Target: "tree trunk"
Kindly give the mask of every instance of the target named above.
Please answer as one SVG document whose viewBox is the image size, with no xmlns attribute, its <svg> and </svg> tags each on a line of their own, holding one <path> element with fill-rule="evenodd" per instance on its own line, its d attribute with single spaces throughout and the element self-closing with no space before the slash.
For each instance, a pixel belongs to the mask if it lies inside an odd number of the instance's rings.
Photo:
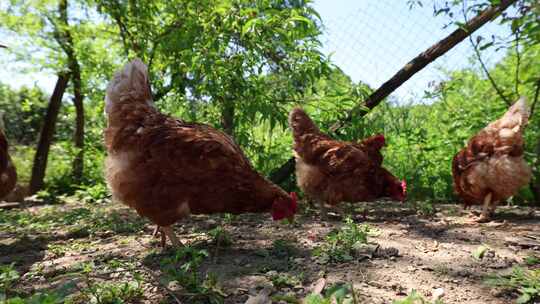
<svg viewBox="0 0 540 304">
<path fill-rule="evenodd" d="M 362 118 L 370 110 L 377 106 L 381 101 L 398 88 L 415 74 L 432 62 L 450 50 L 478 29 L 496 17 L 518 0 L 501 0 L 498 5 L 487 8 L 461 27 L 457 29 L 448 36 L 435 44 L 417 56 L 398 71 L 394 76 L 384 83 L 376 90 L 363 102 L 358 104 L 352 109 L 349 112 L 345 118 L 334 123 L 329 130 L 335 134 L 352 121 L 354 117 Z M 271 173 L 271 181 L 275 183 L 282 183 L 293 173 L 294 169 L 290 164 L 295 161 L 292 158 Z"/>
<path fill-rule="evenodd" d="M 83 96 L 81 92 L 81 84 L 80 71 L 78 68 L 78 63 L 76 63 L 77 69 L 70 69 L 73 74 L 74 98 L 74 103 L 76 111 L 76 126 L 74 136 L 74 145 L 77 150 L 76 155 L 73 161 L 72 167 L 72 171 L 73 177 L 75 183 L 80 184 L 82 181 L 84 165 L 84 126 L 85 118 L 84 111 Z"/>
<path fill-rule="evenodd" d="M 224 100 L 222 103 L 221 120 L 221 124 L 224 131 L 224 132 L 233 137 L 234 137 L 235 122 L 234 121 L 235 110 L 235 106 L 234 102 L 228 100 Z"/>
<path fill-rule="evenodd" d="M 70 31 L 67 12 L 68 4 L 67 0 L 60 0 L 58 6 L 60 26 L 55 24 L 55 38 L 67 56 L 68 60 L 68 67 L 73 78 L 74 104 L 76 112 L 76 117 L 74 137 L 74 145 L 76 149 L 76 154 L 72 164 L 72 176 L 75 184 L 80 184 L 82 181 L 84 165 L 84 123 L 85 119 L 84 114 L 84 108 L 80 67 L 75 51 L 73 39 Z"/>
<path fill-rule="evenodd" d="M 56 123 L 62 100 L 62 98 L 69 81 L 70 74 L 58 74 L 58 79 L 53 92 L 50 98 L 49 103 L 40 134 L 40 136 L 34 159 L 32 170 L 32 174 L 29 189 L 30 194 L 34 194 L 38 191 L 42 189 L 44 182 L 44 178 L 47 165 L 47 161 L 51 143 L 54 135 Z"/>
</svg>

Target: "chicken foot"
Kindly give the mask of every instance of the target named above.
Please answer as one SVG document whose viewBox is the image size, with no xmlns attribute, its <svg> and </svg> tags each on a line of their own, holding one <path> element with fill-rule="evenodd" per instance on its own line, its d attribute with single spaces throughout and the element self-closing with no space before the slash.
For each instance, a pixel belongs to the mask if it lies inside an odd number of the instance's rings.
<svg viewBox="0 0 540 304">
<path fill-rule="evenodd" d="M 328 221 L 329 220 L 328 209 L 324 201 L 320 200 L 322 201 L 318 201 L 318 203 L 320 210 L 321 219 Z"/>
<path fill-rule="evenodd" d="M 161 237 L 161 241 L 160 243 L 163 249 L 166 245 L 166 241 L 167 237 L 170 239 L 174 247 L 182 247 L 184 246 L 180 240 L 178 239 L 171 226 L 161 227 L 162 226 L 158 226 L 154 229 L 153 236 L 154 237 L 156 237 L 159 231 Z"/>
<path fill-rule="evenodd" d="M 330 202 L 319 201 L 316 203 L 318 203 L 320 211 L 320 215 L 322 220 L 329 221 L 333 218 L 335 219 L 336 217 L 340 218 L 344 218 L 347 216 L 347 212 L 341 207 L 336 203 Z M 328 213 L 332 210 L 332 214 Z"/>
<path fill-rule="evenodd" d="M 170 239 L 174 247 L 182 247 L 184 246 L 180 240 L 177 237 L 174 231 L 171 226 L 167 226 L 165 227 L 161 227 L 161 230 L 164 235 Z"/>
<path fill-rule="evenodd" d="M 480 216 L 473 219 L 472 221 L 476 223 L 483 223 L 488 222 L 491 220 L 491 216 L 493 215 L 495 208 L 496 207 L 495 202 L 492 201 L 492 196 L 493 196 L 492 192 L 489 192 L 484 198 L 484 200 L 481 214 Z"/>
<path fill-rule="evenodd" d="M 157 235 L 159 232 L 161 239 L 160 243 L 162 248 L 165 248 L 166 244 L 166 237 L 162 230 L 161 229 L 161 228 L 158 224 L 154 230 L 152 234 L 152 237 L 157 237 Z"/>
</svg>

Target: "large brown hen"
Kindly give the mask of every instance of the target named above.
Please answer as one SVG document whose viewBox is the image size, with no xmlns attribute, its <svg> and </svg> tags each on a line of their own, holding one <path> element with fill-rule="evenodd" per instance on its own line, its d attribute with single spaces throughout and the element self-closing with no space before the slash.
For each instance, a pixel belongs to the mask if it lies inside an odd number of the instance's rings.
<svg viewBox="0 0 540 304">
<path fill-rule="evenodd" d="M 15 167 L 8 152 L 9 145 L 6 136 L 4 132 L 3 113 L 0 112 L 0 199 L 6 197 L 15 187 L 17 180 L 16 168 Z"/>
<path fill-rule="evenodd" d="M 154 107 L 148 77 L 147 68 L 142 61 L 136 59 L 124 66 L 123 70 L 117 72 L 107 88 L 105 111 L 107 116 L 107 127 L 105 131 L 105 138 L 108 155 L 106 161 L 106 178 L 114 198 L 135 209 L 140 215 L 148 218 L 162 230 L 162 245 L 165 240 L 165 235 L 176 245 L 181 245 L 170 226 L 190 214 L 265 212 L 270 211 L 274 220 L 292 218 L 297 210 L 296 195 L 287 193 L 267 180 L 254 170 L 245 155 L 232 138 L 224 133 L 204 124 L 184 122 L 161 113 Z"/>
<path fill-rule="evenodd" d="M 381 197 L 389 197 L 402 202 L 406 196 L 406 181 L 400 181 L 382 166 L 383 157 L 379 150 L 385 145 L 385 139 L 383 135 L 376 135 L 355 143 L 336 140 L 321 132 L 302 108 L 295 108 L 289 113 L 289 124 L 293 133 L 297 181 L 299 188 L 308 196 L 319 203 L 325 213 L 324 203 L 334 206 L 343 201 L 351 202 L 364 201 L 371 201 Z"/>
<path fill-rule="evenodd" d="M 529 183 L 531 176 L 531 169 L 523 158 L 524 144 L 522 133 L 524 128 L 528 121 L 529 111 L 523 96 L 499 119 L 491 123 L 468 141 L 467 146 L 457 153 L 452 161 L 453 185 L 455 191 L 463 201 L 465 207 L 475 204 L 484 204 L 480 217 L 474 220 L 480 222 L 489 221 L 495 210 L 497 204 L 514 195 L 522 187 Z"/>
</svg>

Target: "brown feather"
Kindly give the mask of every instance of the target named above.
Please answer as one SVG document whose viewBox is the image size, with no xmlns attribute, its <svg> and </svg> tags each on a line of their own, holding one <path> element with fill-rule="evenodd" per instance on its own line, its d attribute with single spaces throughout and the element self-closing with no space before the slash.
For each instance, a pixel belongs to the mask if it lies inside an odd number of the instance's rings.
<svg viewBox="0 0 540 304">
<path fill-rule="evenodd" d="M 106 175 L 108 183 L 115 198 L 133 208 L 141 215 L 147 217 L 159 226 L 168 226 L 191 213 L 197 214 L 226 212 L 231 213 L 256 212 L 264 212 L 272 210 L 275 200 L 290 200 L 289 195 L 256 172 L 242 151 L 229 135 L 202 124 L 185 122 L 159 113 L 151 104 L 146 68 L 140 61 L 134 61 L 114 78 L 108 90 L 107 100 L 108 126 L 105 132 L 105 140 L 108 152 L 106 163 Z"/>
<path fill-rule="evenodd" d="M 297 166 L 296 167 L 297 181 L 300 188 L 309 196 L 316 200 L 321 201 L 334 205 L 342 201 L 354 202 L 359 201 L 368 201 L 385 196 L 391 196 L 388 190 L 393 187 L 400 187 L 400 182 L 395 177 L 382 167 L 381 140 L 376 137 L 368 138 L 358 143 L 353 143 L 335 140 L 320 131 L 305 112 L 299 108 L 294 108 L 289 115 L 289 124 L 292 130 L 294 139 L 294 148 Z"/>
<path fill-rule="evenodd" d="M 493 194 L 492 200 L 496 203 L 504 200 L 513 195 L 522 187 L 528 183 L 531 177 L 531 170 L 523 158 L 523 147 L 524 143 L 522 133 L 523 129 L 527 122 L 529 113 L 524 99 L 520 99 L 498 120 L 491 123 L 468 141 L 467 146 L 461 150 L 454 156 L 452 164 L 453 184 L 455 192 L 463 201 L 465 205 L 478 204 L 482 203 L 488 192 Z"/>
<path fill-rule="evenodd" d="M 17 176 L 15 167 L 8 152 L 9 145 L 4 133 L 0 128 L 0 199 L 1 199 L 8 195 L 15 187 L 17 180 Z"/>
</svg>

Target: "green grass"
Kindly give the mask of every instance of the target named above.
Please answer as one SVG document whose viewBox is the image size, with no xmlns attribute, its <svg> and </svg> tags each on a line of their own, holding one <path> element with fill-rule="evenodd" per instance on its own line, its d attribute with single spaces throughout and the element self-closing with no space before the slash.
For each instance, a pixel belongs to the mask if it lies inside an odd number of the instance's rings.
<svg viewBox="0 0 540 304">
<path fill-rule="evenodd" d="M 0 210 L 0 229 L 8 233 L 23 234 L 28 234 L 48 232 L 55 230 L 67 231 L 73 237 L 83 237 L 88 235 L 107 231 L 120 234 L 137 232 L 142 230 L 146 221 L 132 212 L 121 212 L 117 210 L 110 210 L 99 207 L 90 207 L 70 206 L 67 204 L 63 206 L 56 205 L 41 208 L 36 214 L 27 210 Z"/>
<path fill-rule="evenodd" d="M 133 303 L 138 299 L 142 298 L 143 294 L 141 279 L 137 277 L 135 280 L 126 282 L 102 282 L 91 284 L 85 288 L 78 294 L 72 297 L 67 303 L 74 304 L 92 303 L 107 304 L 114 304 Z"/>
<path fill-rule="evenodd" d="M 520 295 L 516 302 L 517 304 L 534 303 L 540 299 L 540 269 L 534 269 L 530 270 L 522 267 L 514 267 L 509 275 L 492 275 L 488 276 L 486 283 L 491 286 L 501 287 L 512 290 L 518 291 Z"/>
<path fill-rule="evenodd" d="M 424 297 L 415 290 L 413 289 L 409 295 L 403 299 L 393 301 L 392 304 L 443 304 L 443 301 L 439 299 L 433 302 L 425 299 Z"/>
<path fill-rule="evenodd" d="M 230 233 L 221 227 L 217 227 L 208 231 L 207 234 L 210 236 L 212 244 L 219 246 L 227 247 L 232 245 L 233 241 Z"/>
<path fill-rule="evenodd" d="M 200 272 L 201 263 L 209 257 L 209 253 L 205 250 L 196 249 L 192 247 L 187 246 L 175 250 L 172 256 L 162 258 L 160 262 L 162 271 L 165 275 L 165 280 L 170 283 L 175 282 L 181 286 L 185 291 L 184 296 L 187 303 L 222 303 L 224 295 L 217 283 L 216 275 L 208 273 L 203 277 Z"/>
<path fill-rule="evenodd" d="M 327 235 L 323 244 L 314 250 L 314 255 L 318 257 L 319 263 L 337 263 L 350 261 L 354 259 L 356 249 L 367 243 L 368 236 L 371 232 L 371 228 L 367 225 L 356 225 L 351 218 L 347 217 L 344 221 L 344 225 L 339 229 L 334 231 Z"/>
</svg>

